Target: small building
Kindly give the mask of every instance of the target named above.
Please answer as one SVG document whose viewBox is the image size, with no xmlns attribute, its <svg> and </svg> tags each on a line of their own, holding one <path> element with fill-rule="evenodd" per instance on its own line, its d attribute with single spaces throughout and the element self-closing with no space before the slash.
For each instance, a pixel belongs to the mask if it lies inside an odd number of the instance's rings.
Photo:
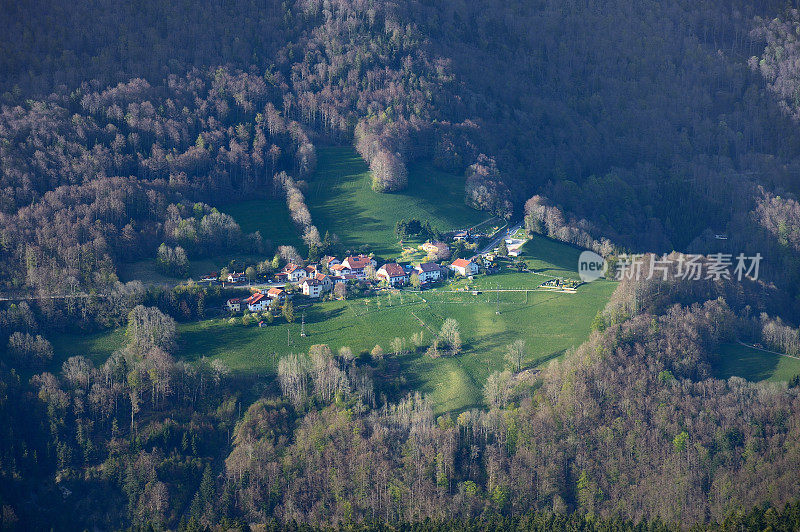
<svg viewBox="0 0 800 532">
<path fill-rule="evenodd" d="M 449 247 L 445 242 L 427 242 L 422 245 L 422 249 L 431 255 L 438 255 L 445 252 L 449 251 Z"/>
<path fill-rule="evenodd" d="M 373 268 L 377 268 L 377 262 L 373 259 L 367 256 L 361 254 L 356 256 L 352 256 L 345 258 L 342 264 L 349 269 L 351 274 L 354 275 L 360 279 L 366 278 L 366 269 L 369 265 Z"/>
<path fill-rule="evenodd" d="M 306 278 L 311 278 L 315 276 L 317 274 L 318 270 L 317 265 L 309 265 L 304 268 L 305 270 Z"/>
<path fill-rule="evenodd" d="M 301 285 L 302 293 L 307 296 L 313 298 L 319 298 L 323 292 L 322 283 L 315 279 L 307 278 L 302 281 Z"/>
<path fill-rule="evenodd" d="M 340 260 L 333 256 L 326 255 L 320 260 L 320 264 L 324 267 L 327 267 L 329 270 L 333 266 L 341 264 Z"/>
<path fill-rule="evenodd" d="M 248 298 L 244 300 L 247 304 L 248 308 L 251 312 L 259 312 L 267 308 L 271 300 L 267 298 L 265 294 L 261 293 L 255 293 Z"/>
<path fill-rule="evenodd" d="M 322 284 L 323 292 L 329 292 L 333 287 L 333 282 L 329 276 L 325 274 L 321 273 L 317 273 L 313 278 L 318 281 Z"/>
<path fill-rule="evenodd" d="M 385 280 L 390 286 L 401 286 L 406 284 L 410 278 L 403 267 L 396 263 L 386 263 L 377 271 L 376 276 L 379 279 Z"/>
<path fill-rule="evenodd" d="M 332 275 L 339 275 L 337 276 L 349 275 L 353 272 L 346 266 L 340 263 L 333 265 L 329 267 L 329 271 L 330 271 Z"/>
<path fill-rule="evenodd" d="M 453 239 L 456 241 L 465 241 L 467 242 L 471 240 L 471 236 L 470 231 L 467 230 L 463 231 L 458 231 L 453 235 Z"/>
<path fill-rule="evenodd" d="M 431 262 L 420 263 L 415 270 L 419 278 L 421 283 L 434 282 L 439 280 L 441 276 L 441 269 L 438 264 Z"/>
<path fill-rule="evenodd" d="M 241 298 L 232 298 L 227 300 L 226 305 L 228 312 L 241 312 Z"/>
<path fill-rule="evenodd" d="M 247 279 L 244 272 L 240 272 L 238 273 L 234 271 L 234 272 L 229 273 L 227 277 L 227 281 L 230 283 L 238 283 L 243 282 Z"/>
<path fill-rule="evenodd" d="M 272 287 L 267 291 L 266 296 L 271 300 L 277 300 L 281 304 L 285 303 L 286 297 L 286 292 L 282 288 Z"/>
<path fill-rule="evenodd" d="M 202 277 L 199 282 L 213 282 L 217 281 L 219 277 L 219 273 L 217 272 L 211 272 L 202 276 Z"/>
<path fill-rule="evenodd" d="M 284 267 L 283 272 L 287 275 L 287 279 L 289 282 L 296 283 L 307 277 L 308 277 L 306 270 L 301 266 L 291 263 L 289 263 Z"/>
<path fill-rule="evenodd" d="M 330 276 L 328 277 L 331 281 L 334 287 L 338 284 L 345 284 L 349 281 L 348 280 L 345 276 Z"/>
<path fill-rule="evenodd" d="M 474 262 L 470 260 L 462 259 L 456 259 L 449 267 L 450 269 L 460 275 L 465 277 L 476 274 L 478 271 L 478 265 Z"/>
</svg>

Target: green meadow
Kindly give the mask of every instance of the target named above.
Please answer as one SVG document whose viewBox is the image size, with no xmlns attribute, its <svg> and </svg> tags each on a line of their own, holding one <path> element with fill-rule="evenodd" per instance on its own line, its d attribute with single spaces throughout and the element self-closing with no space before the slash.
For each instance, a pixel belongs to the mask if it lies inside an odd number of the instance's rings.
<svg viewBox="0 0 800 532">
<path fill-rule="evenodd" d="M 281 245 L 291 245 L 297 247 L 301 253 L 305 253 L 306 248 L 295 225 L 292 221 L 284 199 L 254 199 L 228 204 L 220 207 L 220 211 L 230 215 L 239 225 L 244 233 L 260 232 L 263 239 L 271 241 L 274 247 Z"/>
<path fill-rule="evenodd" d="M 293 245 L 303 254 L 307 250 L 290 218 L 287 206 L 282 199 L 254 199 L 223 205 L 219 210 L 233 217 L 245 234 L 259 231 L 264 241 L 271 241 L 273 249 L 281 245 Z M 119 276 L 122 281 L 140 280 L 145 283 L 162 284 L 174 284 L 182 279 L 163 275 L 157 268 L 154 259 L 148 259 L 135 262 L 119 264 Z M 218 271 L 229 264 L 231 260 L 253 262 L 264 260 L 265 257 L 236 253 L 228 253 L 201 259 L 193 259 L 189 261 L 189 278 L 197 280 L 207 273 Z"/>
<path fill-rule="evenodd" d="M 328 344 L 334 351 L 346 345 L 358 353 L 367 353 L 378 343 L 388 354 L 391 341 L 397 336 L 405 340 L 408 350 L 385 368 L 394 375 L 379 375 L 402 383 L 403 390 L 417 390 L 430 396 L 439 412 L 461 410 L 482 404 L 482 387 L 490 372 L 505 368 L 505 347 L 517 339 L 525 339 L 528 350 L 527 368 L 544 364 L 583 342 L 588 336 L 592 319 L 605 305 L 616 285 L 604 280 L 581 286 L 575 294 L 535 290 L 542 282 L 553 277 L 576 278 L 579 249 L 538 235 L 524 245 L 520 256 L 531 272 L 521 272 L 504 265 L 499 274 L 454 280 L 439 289 L 416 293 L 409 291 L 385 291 L 371 298 L 315 303 L 302 310 L 298 305 L 295 323 L 287 324 L 281 319 L 264 328 L 230 325 L 226 318 L 179 324 L 180 341 L 177 356 L 190 362 L 205 357 L 221 360 L 239 375 L 273 376 L 279 356 L 307 351 L 312 344 Z M 409 188 L 401 194 L 379 194 L 371 191 L 369 168 L 352 147 L 327 147 L 318 150 L 318 170 L 310 180 L 307 200 L 315 225 L 338 235 L 344 245 L 356 250 L 365 245 L 382 257 L 399 257 L 403 254 L 394 232 L 395 222 L 402 218 L 428 220 L 441 231 L 470 227 L 488 220 L 488 216 L 463 205 L 464 177 L 439 172 L 424 162 L 409 167 Z M 220 209 L 234 217 L 245 232 L 260 231 L 263 237 L 279 244 L 301 245 L 284 203 L 255 199 L 225 206 Z M 54 340 L 59 361 L 76 354 L 85 354 L 98 363 L 125 342 L 121 330 L 85 336 L 69 335 Z M 411 336 L 422 331 L 427 345 L 448 317 L 458 321 L 464 346 L 461 355 L 432 358 L 411 349 Z M 171 281 L 155 272 L 153 261 L 144 261 L 123 267 L 123 278 L 135 278 L 157 282 Z M 228 256 L 191 262 L 193 278 L 226 265 L 233 257 Z M 423 254 L 408 250 L 405 259 L 419 259 Z M 415 247 L 420 242 L 406 242 L 407 248 Z"/>
<path fill-rule="evenodd" d="M 721 345 L 712 364 L 712 368 L 716 377 L 724 379 L 737 376 L 753 382 L 767 381 L 772 382 L 787 381 L 800 374 L 800 359 L 780 355 L 740 344 L 729 343 Z"/>
<path fill-rule="evenodd" d="M 367 164 L 351 146 L 323 147 L 319 149 L 317 171 L 309 180 L 308 205 L 314 222 L 321 231 L 328 230 L 338 236 L 346 247 L 359 249 L 368 244 L 370 251 L 384 258 L 399 256 L 401 252 L 394 230 L 397 220 L 414 218 L 429 220 L 434 227 L 441 231 L 470 227 L 486 220 L 488 214 L 468 208 L 464 202 L 464 177 L 435 170 L 429 162 L 416 163 L 409 166 L 409 183 L 407 189 L 399 193 L 381 194 L 372 191 L 370 173 Z"/>
<path fill-rule="evenodd" d="M 420 353 L 403 354 L 394 363 L 406 389 L 422 391 L 432 399 L 438 412 L 457 411 L 482 404 L 482 386 L 490 372 L 505 368 L 504 354 L 507 345 L 518 339 L 526 340 L 528 351 L 526 368 L 546 363 L 585 341 L 589 334 L 591 321 L 608 300 L 616 283 L 600 281 L 581 286 L 575 294 L 533 291 L 546 278 L 541 272 L 576 275 L 577 249 L 545 239 L 536 239 L 526 246 L 524 259 L 541 274 L 504 270 L 496 275 L 476 277 L 465 291 L 466 279 L 426 292 L 385 291 L 376 296 L 351 300 L 314 303 L 303 311 L 298 304 L 295 323 L 287 324 L 281 319 L 264 328 L 230 325 L 226 318 L 179 324 L 180 342 L 177 357 L 193 362 L 203 357 L 220 359 L 237 374 L 264 376 L 274 375 L 277 358 L 291 352 L 306 352 L 313 344 L 327 344 L 334 350 L 346 345 L 358 353 L 368 352 L 378 343 L 388 354 L 392 338 L 404 338 L 409 349 L 411 335 L 422 332 L 428 344 L 447 317 L 459 321 L 464 349 L 460 355 L 431 358 Z M 121 329 L 102 334 L 64 336 L 53 342 L 60 360 L 78 354 L 86 354 L 99 363 L 125 341 Z M 496 287 L 512 291 L 499 293 L 488 291 Z"/>
</svg>

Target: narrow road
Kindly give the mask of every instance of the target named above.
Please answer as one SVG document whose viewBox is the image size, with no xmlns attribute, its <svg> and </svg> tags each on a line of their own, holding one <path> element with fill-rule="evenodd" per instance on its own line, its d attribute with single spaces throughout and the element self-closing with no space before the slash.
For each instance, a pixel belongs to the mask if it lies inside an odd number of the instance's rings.
<svg viewBox="0 0 800 532">
<path fill-rule="evenodd" d="M 522 227 L 523 223 L 524 222 L 520 222 L 503 232 L 486 246 L 481 250 L 476 253 L 479 255 L 489 252 L 499 245 L 500 241 L 506 238 L 511 234 L 513 234 Z"/>
</svg>

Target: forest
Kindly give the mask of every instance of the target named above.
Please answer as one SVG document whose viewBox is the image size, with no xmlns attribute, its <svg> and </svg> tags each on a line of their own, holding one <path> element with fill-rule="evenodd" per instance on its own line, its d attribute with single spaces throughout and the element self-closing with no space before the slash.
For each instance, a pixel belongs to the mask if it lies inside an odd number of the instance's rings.
<svg viewBox="0 0 800 532">
<path fill-rule="evenodd" d="M 800 512 L 800 382 L 764 383 L 715 378 L 711 369 L 722 346 L 743 341 L 796 356 L 800 351 L 800 72 L 800 12 L 784 2 L 609 0 L 600 1 L 278 0 L 192 3 L 39 0 L 6 5 L 0 12 L 0 306 L 0 529 L 313 529 L 317 527 L 540 530 L 797 529 Z M 120 279 L 121 267 L 148 258 L 165 274 L 186 276 L 189 262 L 231 252 L 301 261 L 303 251 L 241 228 L 223 205 L 256 197 L 286 209 L 310 256 L 319 257 L 339 241 L 315 221 L 307 204 L 320 147 L 352 145 L 369 166 L 374 194 L 393 194 L 411 187 L 408 168 L 421 160 L 464 179 L 463 204 L 524 226 L 528 232 L 596 251 L 613 262 L 620 253 L 759 253 L 765 257 L 759 280 L 624 279 L 593 323 L 591 338 L 545 368 L 532 383 L 519 378 L 521 364 L 491 375 L 484 386 L 484 407 L 435 415 L 430 400 L 418 392 L 397 398 L 392 353 L 335 351 L 324 344 L 280 359 L 278 378 L 242 376 L 215 360 L 180 358 L 176 323 L 200 318 L 225 300 L 220 288 L 189 283 L 164 286 Z M 124 327 L 124 345 L 105 360 L 79 355 L 60 360 L 51 341 L 60 334 L 85 334 Z M 439 234 L 419 221 L 402 219 L 395 225 L 397 235 Z"/>
</svg>

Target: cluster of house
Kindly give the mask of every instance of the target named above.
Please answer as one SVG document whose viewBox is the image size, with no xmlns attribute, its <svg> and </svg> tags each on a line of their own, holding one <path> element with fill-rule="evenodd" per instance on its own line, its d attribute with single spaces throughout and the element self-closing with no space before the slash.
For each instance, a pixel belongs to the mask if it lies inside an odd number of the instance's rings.
<svg viewBox="0 0 800 532">
<path fill-rule="evenodd" d="M 288 296 L 283 288 L 273 287 L 264 292 L 258 291 L 247 298 L 229 298 L 226 304 L 227 308 L 230 312 L 239 312 L 246 308 L 252 312 L 259 312 L 265 310 L 274 302 L 281 304 L 285 302 Z"/>
<path fill-rule="evenodd" d="M 442 268 L 434 262 L 422 263 L 415 267 L 392 262 L 384 264 L 376 270 L 377 263 L 373 258 L 363 255 L 345 257 L 342 261 L 330 256 L 323 257 L 320 265 L 315 264 L 304 266 L 291 263 L 286 265 L 280 273 L 275 276 L 275 280 L 298 284 L 302 294 L 312 298 L 318 298 L 331 291 L 337 284 L 368 279 L 370 269 L 375 272 L 375 278 L 385 281 L 391 287 L 403 286 L 409 283 L 411 276 L 416 273 L 422 285 L 438 281 L 442 275 Z M 273 287 L 264 292 L 256 292 L 246 299 L 232 298 L 227 301 L 227 309 L 232 312 L 239 312 L 246 308 L 253 313 L 265 310 L 274 302 L 283 304 L 289 295 L 281 288 Z M 471 260 L 457 259 L 447 268 L 464 277 L 478 273 L 478 265 Z M 322 267 L 327 267 L 328 274 L 322 272 Z"/>
</svg>

